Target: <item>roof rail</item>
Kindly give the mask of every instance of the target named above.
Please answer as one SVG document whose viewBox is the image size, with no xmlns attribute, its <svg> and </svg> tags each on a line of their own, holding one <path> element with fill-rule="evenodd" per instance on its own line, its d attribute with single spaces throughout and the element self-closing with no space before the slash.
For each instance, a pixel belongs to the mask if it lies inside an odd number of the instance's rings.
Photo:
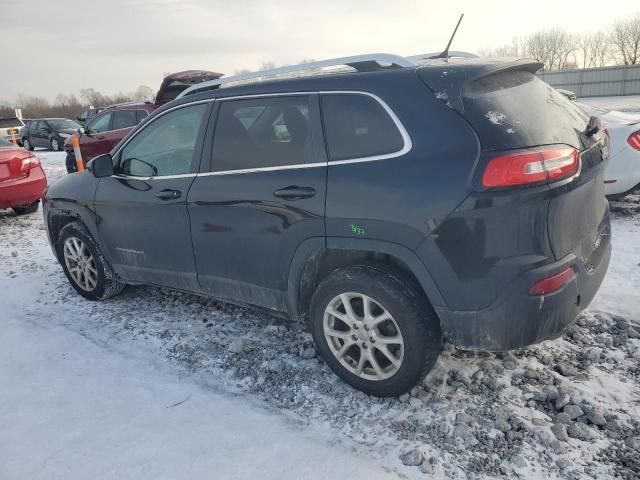
<svg viewBox="0 0 640 480">
<path fill-rule="evenodd" d="M 152 102 L 146 101 L 139 101 L 135 100 L 137 101 L 130 101 L 111 104 L 105 107 L 97 107 L 99 108 L 108 109 L 113 107 L 117 107 L 131 105 L 141 105 L 150 103 Z"/>
<path fill-rule="evenodd" d="M 429 53 L 410 56 L 406 57 L 409 60 L 415 63 L 418 62 L 425 62 L 432 59 L 438 59 L 440 54 L 439 52 L 432 52 L 434 53 Z M 479 56 L 468 52 L 460 51 L 448 51 L 448 58 L 479 58 Z"/>
<path fill-rule="evenodd" d="M 392 68 L 416 67 L 416 64 L 407 58 L 397 55 L 381 53 L 375 53 L 331 59 L 294 65 L 224 77 L 217 79 L 196 84 L 182 91 L 176 98 L 180 98 L 187 95 L 203 90 L 214 89 L 226 83 L 241 82 L 248 80 L 253 80 L 260 81 L 260 79 L 272 80 L 272 77 L 278 75 L 311 70 L 329 67 L 346 65 L 353 68 L 359 72 L 366 72 Z"/>
</svg>

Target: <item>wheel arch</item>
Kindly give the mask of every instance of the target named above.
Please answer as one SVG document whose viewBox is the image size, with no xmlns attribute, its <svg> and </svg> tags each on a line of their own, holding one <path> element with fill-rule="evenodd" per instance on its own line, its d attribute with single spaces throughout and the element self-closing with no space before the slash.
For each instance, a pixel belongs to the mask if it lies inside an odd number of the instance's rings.
<svg viewBox="0 0 640 480">
<path fill-rule="evenodd" d="M 68 224 L 74 222 L 80 222 L 95 240 L 97 237 L 97 233 L 93 227 L 92 222 L 88 221 L 85 215 L 77 211 L 69 209 L 56 209 L 47 213 L 47 228 L 51 245 L 55 253 L 55 245 L 57 244 L 61 230 Z"/>
<path fill-rule="evenodd" d="M 311 297 L 320 282 L 336 269 L 358 264 L 364 264 L 381 267 L 399 274 L 425 295 L 427 299 L 436 310 L 438 306 L 445 305 L 444 299 L 427 268 L 414 252 L 403 246 L 389 242 L 368 239 L 334 238 L 320 238 L 313 238 L 305 241 L 298 248 L 290 265 L 286 299 L 287 309 L 292 317 L 306 320 Z"/>
</svg>

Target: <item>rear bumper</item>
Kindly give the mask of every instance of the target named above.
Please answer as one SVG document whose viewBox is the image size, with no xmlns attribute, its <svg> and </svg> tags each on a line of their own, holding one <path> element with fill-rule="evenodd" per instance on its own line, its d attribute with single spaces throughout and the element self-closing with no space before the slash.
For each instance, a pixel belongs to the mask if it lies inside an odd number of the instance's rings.
<svg viewBox="0 0 640 480">
<path fill-rule="evenodd" d="M 10 208 L 12 207 L 28 205 L 41 198 L 47 185 L 47 181 L 44 173 L 41 167 L 32 168 L 28 177 L 23 179 L 12 181 L 7 181 L 0 183 L 0 209 Z"/>
<path fill-rule="evenodd" d="M 574 254 L 569 254 L 559 261 L 532 270 L 520 276 L 488 308 L 474 311 L 453 311 L 444 307 L 436 307 L 445 334 L 452 343 L 462 348 L 474 350 L 501 351 L 520 348 L 548 339 L 558 337 L 576 318 L 581 310 L 587 307 L 600 287 L 607 270 L 611 254 L 610 227 L 608 212 L 599 227 L 598 244 L 587 259 L 580 258 Z M 561 271 L 570 266 L 576 271 L 576 276 L 559 290 L 551 294 L 540 296 L 532 296 L 527 291 L 536 281 Z"/>
</svg>

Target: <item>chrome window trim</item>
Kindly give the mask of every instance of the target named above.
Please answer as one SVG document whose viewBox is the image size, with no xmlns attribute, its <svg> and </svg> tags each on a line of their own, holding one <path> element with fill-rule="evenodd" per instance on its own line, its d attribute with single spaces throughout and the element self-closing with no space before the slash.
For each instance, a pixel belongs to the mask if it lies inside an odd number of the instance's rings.
<svg viewBox="0 0 640 480">
<path fill-rule="evenodd" d="M 207 172 L 191 173 L 175 175 L 147 177 L 139 177 L 116 174 L 112 177 L 122 179 L 147 181 L 155 179 L 164 179 L 198 177 L 233 175 L 275 171 L 334 166 L 385 160 L 402 156 L 408 153 L 413 147 L 412 140 L 403 124 L 388 104 L 378 96 L 370 92 L 354 90 L 324 90 L 320 91 L 304 91 L 241 95 L 229 97 L 214 98 L 186 103 L 170 108 L 155 117 L 144 125 L 113 154 L 114 159 L 124 147 L 149 125 L 162 116 L 172 111 L 189 106 L 217 101 L 221 102 L 227 101 L 268 97 L 276 97 L 319 94 L 352 94 L 369 96 L 378 102 L 390 117 L 398 129 L 403 140 L 403 147 L 398 151 L 380 155 L 322 162 L 296 164 L 277 166 Z"/>
</svg>

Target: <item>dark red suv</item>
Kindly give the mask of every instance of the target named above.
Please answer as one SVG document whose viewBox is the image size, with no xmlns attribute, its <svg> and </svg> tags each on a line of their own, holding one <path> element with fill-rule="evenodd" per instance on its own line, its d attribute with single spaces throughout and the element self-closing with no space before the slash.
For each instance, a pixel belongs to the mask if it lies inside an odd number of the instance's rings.
<svg viewBox="0 0 640 480">
<path fill-rule="evenodd" d="M 100 113 L 91 119 L 75 136 L 79 138 L 81 155 L 84 163 L 101 154 L 108 153 L 135 126 L 150 113 L 162 105 L 172 100 L 182 91 L 194 84 L 219 78 L 222 74 L 208 71 L 196 70 L 190 70 L 172 74 L 165 77 L 158 91 L 154 102 L 136 102 L 113 105 L 106 108 Z M 67 172 L 72 173 L 77 171 L 76 157 L 69 137 L 65 142 L 64 146 L 67 153 L 66 162 Z"/>
</svg>

